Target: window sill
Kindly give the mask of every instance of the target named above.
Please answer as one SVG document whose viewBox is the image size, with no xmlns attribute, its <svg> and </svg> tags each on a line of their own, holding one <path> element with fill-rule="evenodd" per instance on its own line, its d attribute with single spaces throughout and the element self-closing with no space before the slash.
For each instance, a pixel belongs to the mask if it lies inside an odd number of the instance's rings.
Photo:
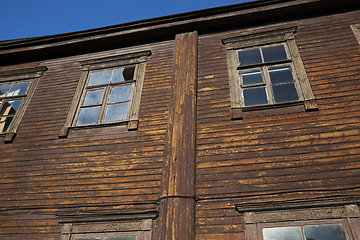
<svg viewBox="0 0 360 240">
<path fill-rule="evenodd" d="M 92 124 L 77 126 L 64 127 L 60 129 L 58 136 L 60 138 L 65 138 L 68 136 L 69 132 L 69 130 L 86 129 L 102 128 L 106 127 L 121 126 L 127 125 L 128 132 L 129 131 L 133 131 L 137 130 L 139 121 L 137 120 L 127 120 L 125 121 L 114 122 L 108 123 L 96 124 Z"/>
<path fill-rule="evenodd" d="M 12 132 L 2 132 L 1 134 L 0 132 L 0 137 L 1 141 L 3 141 L 5 143 L 12 143 L 16 136 L 16 133 Z"/>
<path fill-rule="evenodd" d="M 253 115 L 268 115 L 270 110 L 271 112 L 272 113 L 280 113 L 284 112 L 284 108 L 290 109 L 290 111 L 300 112 L 303 111 L 316 111 L 318 110 L 318 106 L 316 102 L 316 100 L 309 100 L 305 101 L 300 101 L 270 105 L 253 106 L 237 108 L 231 108 L 231 120 L 239 120 L 244 118 L 244 115 L 252 116 Z"/>
</svg>

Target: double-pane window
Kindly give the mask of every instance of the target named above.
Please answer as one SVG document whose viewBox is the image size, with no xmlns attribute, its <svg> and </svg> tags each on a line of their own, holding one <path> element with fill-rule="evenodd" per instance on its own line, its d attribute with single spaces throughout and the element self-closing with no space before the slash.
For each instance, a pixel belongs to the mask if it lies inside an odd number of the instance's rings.
<svg viewBox="0 0 360 240">
<path fill-rule="evenodd" d="M 122 237 L 107 236 L 105 235 L 107 234 L 100 234 L 105 236 L 91 237 L 86 237 L 80 236 L 76 237 L 76 236 L 71 239 L 73 240 L 137 240 L 137 236 L 120 236 Z"/>
<path fill-rule="evenodd" d="M 19 108 L 23 99 L 26 97 L 27 92 L 30 85 L 30 81 L 26 81 L 24 82 L 14 82 L 4 83 L 0 84 L 0 132 L 7 132 L 12 122 L 15 117 L 15 115 Z"/>
<path fill-rule="evenodd" d="M 238 51 L 238 60 L 239 62 L 238 69 L 240 77 L 243 102 L 243 106 L 253 106 L 273 104 L 297 101 L 301 99 L 300 93 L 297 89 L 299 88 L 293 68 L 291 60 L 290 61 L 284 44 L 263 47 L 241 50 Z"/>
<path fill-rule="evenodd" d="M 78 125 L 96 124 L 121 121 L 128 119 L 128 114 L 130 107 L 133 90 L 136 81 L 135 76 L 136 70 L 136 66 L 127 66 L 125 67 L 101 71 L 97 71 L 91 72 L 83 95 L 81 107 L 79 107 L 78 114 L 75 125 L 80 126 Z"/>
<path fill-rule="evenodd" d="M 310 225 L 292 226 L 283 227 L 263 228 L 263 240 L 290 240 L 288 239 L 295 240 L 347 240 L 344 228 L 341 223 L 337 224 Z"/>
</svg>

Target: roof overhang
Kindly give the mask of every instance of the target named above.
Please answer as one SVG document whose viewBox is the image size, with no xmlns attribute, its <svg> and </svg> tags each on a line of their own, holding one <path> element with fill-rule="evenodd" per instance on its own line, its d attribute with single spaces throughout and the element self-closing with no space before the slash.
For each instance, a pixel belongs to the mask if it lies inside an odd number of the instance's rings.
<svg viewBox="0 0 360 240">
<path fill-rule="evenodd" d="M 238 28 L 246 28 L 284 21 L 288 21 L 348 11 L 354 11 L 360 9 L 360 1 L 355 0 L 259 0 L 256 1 L 233 5 L 185 13 L 150 19 L 83 31 L 48 36 L 22 39 L 5 41 L 0 42 L 0 65 L 7 65 L 25 62 L 38 61 L 46 59 L 106 50 L 110 49 L 136 45 L 158 41 L 173 39 L 175 34 L 183 32 L 196 31 L 203 33 L 223 31 Z"/>
</svg>

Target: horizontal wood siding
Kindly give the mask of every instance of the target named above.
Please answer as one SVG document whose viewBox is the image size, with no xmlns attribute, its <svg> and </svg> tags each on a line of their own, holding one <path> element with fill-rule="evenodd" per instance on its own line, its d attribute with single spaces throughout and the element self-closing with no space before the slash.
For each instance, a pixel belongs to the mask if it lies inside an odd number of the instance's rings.
<svg viewBox="0 0 360 240">
<path fill-rule="evenodd" d="M 360 12 L 348 13 L 275 25 L 256 30 L 247 29 L 221 34 L 200 36 L 199 43 L 198 97 L 196 193 L 198 197 L 198 202 L 196 226 L 197 239 L 243 239 L 235 235 L 243 232 L 242 224 L 228 211 L 234 210 L 234 204 L 255 201 L 266 201 L 325 195 L 348 194 L 358 194 L 360 187 L 360 110 L 360 69 L 359 65 L 360 55 L 360 46 L 350 29 L 350 25 L 360 22 Z M 230 121 L 230 110 L 229 83 L 227 74 L 226 51 L 221 43 L 222 39 L 249 33 L 290 26 L 297 26 L 296 41 L 317 102 L 320 110 L 306 113 L 303 106 L 250 112 L 245 112 L 243 120 Z M 219 206 L 227 208 L 219 210 Z M 226 198 L 232 200 L 220 200 Z M 238 218 L 242 217 L 237 213 Z"/>
<path fill-rule="evenodd" d="M 141 212 L 156 210 L 159 197 L 165 133 L 167 122 L 174 41 L 160 43 L 66 58 L 43 61 L 40 65 L 49 67 L 41 78 L 19 127 L 14 142 L 10 144 L 0 144 L 1 159 L 0 164 L 0 239 L 34 239 L 58 239 L 61 231 L 53 216 L 78 212 L 87 214 Z M 139 126 L 137 131 L 128 131 L 126 126 L 107 127 L 71 130 L 67 138 L 59 139 L 58 132 L 63 125 L 82 70 L 79 61 L 141 51 L 151 49 L 152 55 L 148 58 L 139 113 Z M 44 217 L 38 221 L 31 218 L 33 210 L 41 217 L 50 214 L 53 219 Z M 22 211 L 18 214 L 11 214 L 14 209 Z M 17 221 L 18 215 L 22 218 L 21 223 Z M 0 68 L 7 70 L 13 67 Z"/>
</svg>

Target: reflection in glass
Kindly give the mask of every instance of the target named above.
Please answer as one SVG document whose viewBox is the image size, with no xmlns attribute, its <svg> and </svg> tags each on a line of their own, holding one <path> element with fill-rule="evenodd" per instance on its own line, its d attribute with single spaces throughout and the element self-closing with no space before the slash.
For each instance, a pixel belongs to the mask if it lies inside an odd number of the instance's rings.
<svg viewBox="0 0 360 240">
<path fill-rule="evenodd" d="M 88 86 L 91 86 L 105 84 L 110 83 L 110 81 L 112 73 L 113 70 L 108 70 L 106 71 L 95 72 L 91 73 L 91 74 Z"/>
<path fill-rule="evenodd" d="M 124 86 L 115 87 L 111 89 L 110 97 L 109 99 L 109 103 L 113 103 L 120 102 L 129 101 L 130 99 L 132 87 L 132 85 L 122 85 Z"/>
<path fill-rule="evenodd" d="M 5 85 L 0 85 L 0 97 L 4 97 L 6 93 L 9 89 L 9 86 L 10 88 L 11 84 L 3 84 Z"/>
<path fill-rule="evenodd" d="M 108 240 L 136 240 L 136 236 L 125 236 L 121 237 L 112 237 L 106 239 Z"/>
<path fill-rule="evenodd" d="M 103 240 L 103 238 L 98 238 L 100 237 L 96 238 L 76 238 L 76 240 Z"/>
<path fill-rule="evenodd" d="M 22 95 L 26 94 L 26 92 L 30 83 L 31 82 L 24 82 L 20 83 L 16 83 L 12 84 L 10 88 L 6 94 L 6 96 L 13 96 Z"/>
<path fill-rule="evenodd" d="M 11 101 L 5 102 L 2 110 L 1 115 L 14 115 L 19 107 L 21 102 L 21 100 L 15 100 Z"/>
<path fill-rule="evenodd" d="M 129 102 L 127 102 L 123 103 L 110 105 L 108 105 L 105 116 L 104 122 L 108 122 L 121 120 L 125 120 L 127 115 L 128 108 Z"/>
<path fill-rule="evenodd" d="M 98 89 L 100 90 L 87 91 L 87 93 L 86 93 L 83 105 L 97 104 L 101 103 L 101 101 L 104 89 Z"/>
<path fill-rule="evenodd" d="M 113 77 L 112 82 L 121 82 L 131 80 L 133 80 L 134 76 L 135 67 L 133 66 L 134 67 L 129 67 L 117 69 L 114 70 L 114 74 Z"/>
<path fill-rule="evenodd" d="M 346 240 L 345 232 L 343 227 L 342 224 L 325 224 L 323 225 L 312 225 L 304 226 L 304 231 L 305 237 L 306 239 L 323 240 Z"/>
<path fill-rule="evenodd" d="M 239 62 L 240 66 L 244 66 L 253 64 L 262 63 L 261 55 L 260 53 L 260 49 L 254 49 L 245 51 L 240 51 L 238 52 Z"/>
<path fill-rule="evenodd" d="M 242 73 L 243 83 L 244 86 L 249 85 L 256 84 L 264 82 L 263 81 L 262 77 L 261 72 L 260 70 L 255 70 L 251 71 L 247 71 Z"/>
<path fill-rule="evenodd" d="M 0 117 L 0 132 L 6 132 L 8 129 L 10 125 L 13 118 L 13 116 L 9 117 Z"/>
<path fill-rule="evenodd" d="M 243 93 L 245 102 L 245 106 L 250 106 L 267 104 L 268 103 L 266 93 L 265 87 L 259 87 L 257 88 L 248 88 L 243 90 Z"/>
<path fill-rule="evenodd" d="M 299 99 L 294 83 L 286 83 L 288 84 L 272 85 L 273 89 L 275 101 L 277 103 L 286 102 L 295 101 Z"/>
<path fill-rule="evenodd" d="M 76 125 L 92 124 L 97 123 L 97 122 L 99 115 L 101 106 L 97 106 L 95 107 L 82 108 L 80 111 L 79 116 L 80 117 L 78 117 Z"/>
<path fill-rule="evenodd" d="M 290 82 L 294 81 L 292 75 L 289 65 L 285 67 L 275 67 L 269 68 L 269 72 L 271 81 L 273 84 L 281 83 Z"/>
<path fill-rule="evenodd" d="M 262 49 L 264 60 L 265 62 L 269 62 L 282 60 L 286 60 L 287 58 L 284 46 L 283 45 L 280 45 L 276 46 L 268 47 L 262 48 Z"/>
<path fill-rule="evenodd" d="M 302 236 L 301 229 L 299 226 L 296 226 L 292 227 L 282 227 L 268 228 L 264 228 L 263 231 L 263 240 L 303 240 Z"/>
<path fill-rule="evenodd" d="M 7 131 L 16 112 L 19 107 L 21 100 L 14 100 L 12 101 L 4 102 L 3 107 L 0 114 L 0 132 L 5 132 Z"/>
</svg>

